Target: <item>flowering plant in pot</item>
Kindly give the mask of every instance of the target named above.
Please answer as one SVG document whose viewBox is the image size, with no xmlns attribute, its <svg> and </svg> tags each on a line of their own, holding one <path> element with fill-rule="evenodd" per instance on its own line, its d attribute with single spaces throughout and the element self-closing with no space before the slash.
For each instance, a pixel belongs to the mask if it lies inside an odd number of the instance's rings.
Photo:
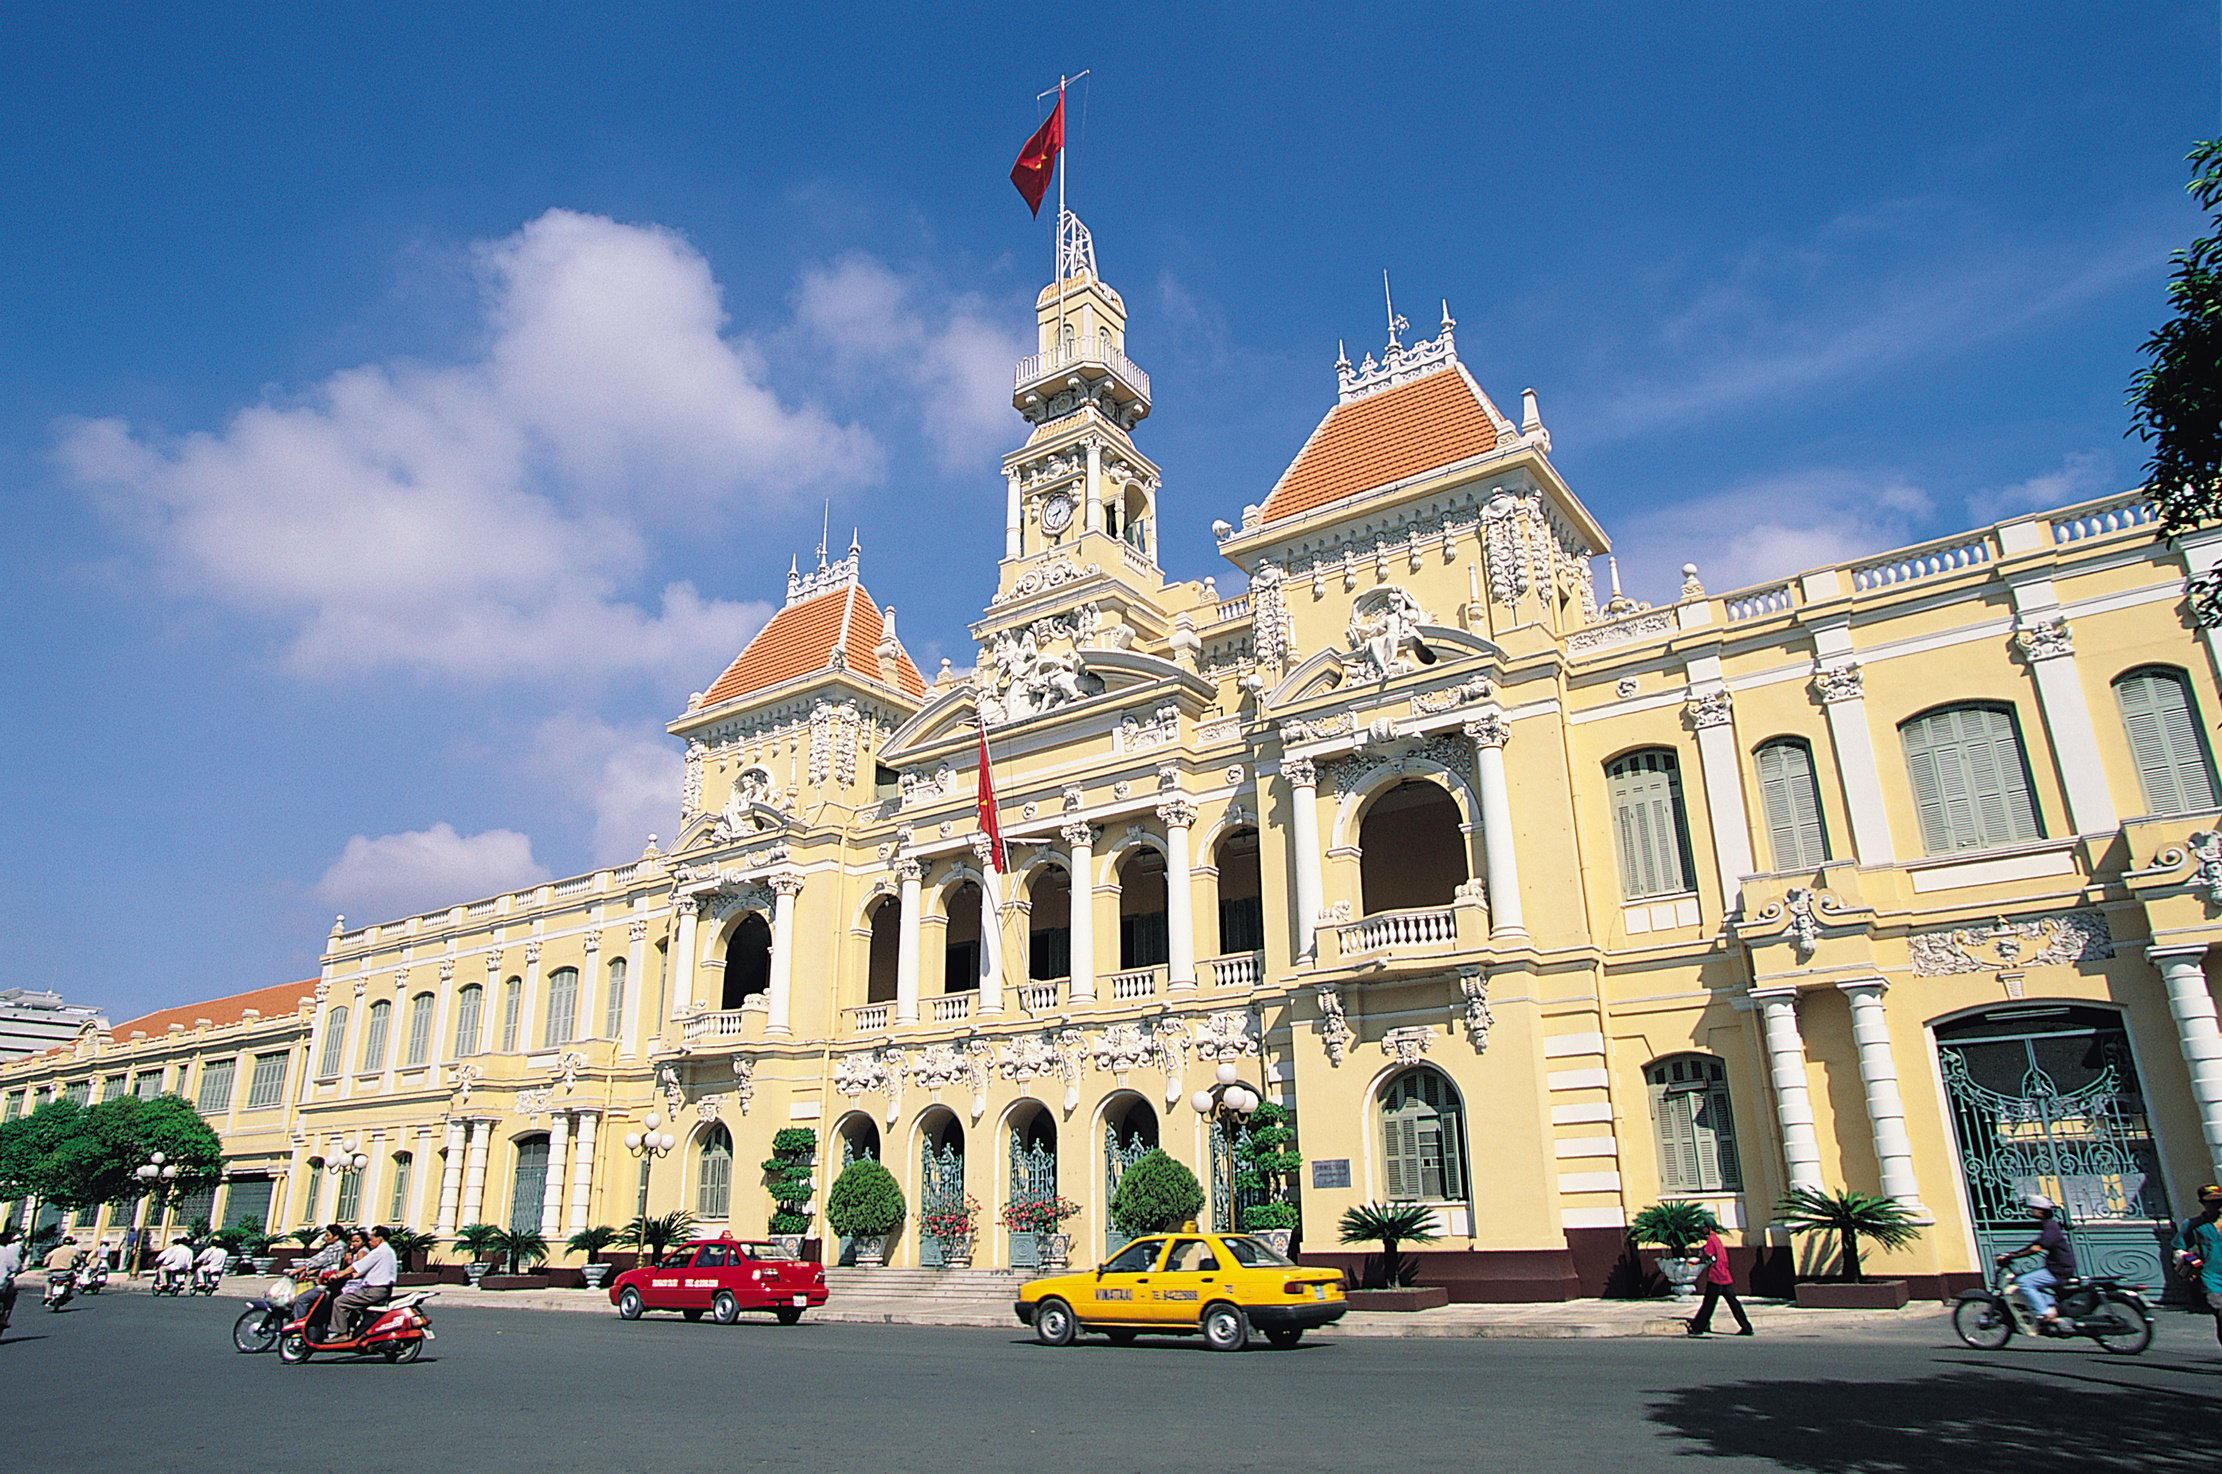
<svg viewBox="0 0 2222 1474">
<path fill-rule="evenodd" d="M 925 1237 L 941 1242 L 945 1268 L 964 1268 L 970 1265 L 980 1207 L 978 1199 L 968 1193 L 952 1201 L 947 1201 L 921 1213 L 920 1232 Z"/>
<path fill-rule="evenodd" d="M 816 1157 L 817 1141 L 815 1132 L 807 1128 L 791 1127 L 778 1130 L 772 1138 L 772 1156 L 762 1163 L 766 1186 L 775 1206 L 769 1222 L 769 1235 L 791 1257 L 800 1258 L 802 1242 L 811 1222 L 810 1202 L 814 1187 L 811 1174 Z"/>
<path fill-rule="evenodd" d="M 827 1203 L 828 1224 L 837 1233 L 852 1240 L 857 1267 L 877 1267 L 884 1263 L 886 1237 L 901 1223 L 906 1207 L 902 1191 L 891 1173 L 875 1159 L 861 1158 L 847 1164 L 829 1192 Z"/>
<path fill-rule="evenodd" d="M 1069 1266 L 1070 1236 L 1062 1232 L 1062 1224 L 1080 1213 L 1080 1205 L 1060 1195 L 1014 1200 L 1006 1205 L 1001 1216 L 1002 1224 L 1013 1233 L 1029 1233 L 1039 1235 L 1039 1267 L 1045 1270 L 1059 1270 Z"/>
<path fill-rule="evenodd" d="M 1639 1212 L 1629 1225 L 1629 1239 L 1637 1245 L 1652 1244 L 1662 1248 L 1657 1265 L 1677 1297 L 1695 1298 L 1696 1282 L 1704 1261 L 1692 1252 L 1719 1226 L 1712 1212 L 1701 1204 L 1680 1200 L 1658 1202 Z"/>
</svg>

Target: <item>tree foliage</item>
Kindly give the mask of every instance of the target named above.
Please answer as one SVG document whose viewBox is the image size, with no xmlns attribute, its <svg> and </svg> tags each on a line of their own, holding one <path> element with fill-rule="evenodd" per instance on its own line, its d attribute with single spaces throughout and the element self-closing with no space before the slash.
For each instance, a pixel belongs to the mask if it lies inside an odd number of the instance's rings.
<svg viewBox="0 0 2222 1474">
<path fill-rule="evenodd" d="M 1711 1211 L 1700 1204 L 1684 1200 L 1669 1200 L 1651 1205 L 1637 1214 L 1629 1226 L 1629 1237 L 1634 1243 L 1658 1245 L 1677 1257 L 1686 1255 L 1718 1227 L 1717 1221 Z"/>
<path fill-rule="evenodd" d="M 776 1131 L 772 1141 L 772 1156 L 762 1163 L 766 1186 L 775 1205 L 768 1229 L 773 1234 L 801 1234 L 808 1230 L 811 1216 L 809 1207 L 812 1190 L 812 1166 L 818 1145 L 815 1132 L 807 1128 L 789 1127 Z"/>
<path fill-rule="evenodd" d="M 861 1157 L 845 1167 L 827 1196 L 828 1223 L 841 1235 L 874 1237 L 889 1234 L 901 1221 L 907 1206 L 900 1188 L 892 1174 L 876 1160 Z"/>
<path fill-rule="evenodd" d="M 147 1099 L 126 1095 L 86 1108 L 66 1099 L 51 1100 L 29 1115 L 0 1126 L 0 1197 L 36 1196 L 62 1207 L 86 1211 L 104 1202 L 132 1202 L 145 1195 L 149 1188 L 136 1174 L 156 1150 L 181 1170 L 168 1189 L 187 1193 L 213 1184 L 220 1175 L 224 1160 L 217 1135 L 183 1097 L 169 1094 Z"/>
<path fill-rule="evenodd" d="M 1811 1187 L 1791 1190 L 1778 1201 L 1775 1214 L 1792 1235 L 1833 1232 L 1839 1236 L 1842 1258 L 1841 1278 L 1855 1283 L 1862 1280 L 1858 1240 L 1868 1238 L 1887 1250 L 1901 1247 L 1918 1239 L 1921 1229 L 1911 1213 L 1893 1198 L 1875 1196 L 1847 1189 L 1832 1193 Z"/>
<path fill-rule="evenodd" d="M 697 1221 L 692 1213 L 682 1209 L 656 1216 L 638 1215 L 621 1229 L 613 1244 L 640 1250 L 648 1260 L 659 1260 L 673 1244 L 684 1242 L 694 1234 Z"/>
<path fill-rule="evenodd" d="M 2132 379 L 2132 432 L 2153 447 L 2146 469 L 2147 489 L 2158 510 L 2161 529 L 2172 538 L 2222 514 L 2222 138 L 2201 141 L 2188 156 L 2195 176 L 2186 189 L 2211 218 L 2211 230 L 2174 255 L 2175 270 L 2167 291 L 2175 316 L 2151 335 L 2142 349 L 2150 361 Z"/>
<path fill-rule="evenodd" d="M 1108 1210 L 1114 1227 L 1130 1235 L 1174 1231 L 1195 1220 L 1204 1205 L 1203 1189 L 1192 1171 L 1160 1148 L 1152 1148 L 1130 1164 L 1120 1177 Z"/>
<path fill-rule="evenodd" d="M 1259 1198 L 1242 1209 L 1242 1226 L 1248 1229 L 1295 1229 L 1300 1217 L 1290 1194 L 1291 1177 L 1302 1167 L 1303 1158 L 1295 1148 L 1296 1133 L 1289 1123 L 1289 1111 L 1272 1101 L 1260 1102 L 1235 1142 L 1233 1184 L 1241 1193 Z"/>
<path fill-rule="evenodd" d="M 1435 1210 L 1421 1203 L 1402 1202 L 1394 1203 L 1371 1203 L 1346 1209 L 1339 1223 L 1340 1240 L 1345 1243 L 1379 1243 L 1382 1247 L 1383 1276 L 1388 1288 L 1398 1288 L 1405 1280 L 1407 1265 L 1399 1251 L 1401 1243 L 1435 1243 Z"/>
</svg>

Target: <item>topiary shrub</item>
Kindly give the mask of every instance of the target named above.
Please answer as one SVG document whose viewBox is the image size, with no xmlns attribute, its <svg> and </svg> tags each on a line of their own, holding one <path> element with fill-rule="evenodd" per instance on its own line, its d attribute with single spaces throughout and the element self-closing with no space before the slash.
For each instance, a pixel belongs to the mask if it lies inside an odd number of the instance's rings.
<svg viewBox="0 0 2222 1474">
<path fill-rule="evenodd" d="M 890 1233 L 902 1222 L 906 1209 L 905 1199 L 893 1175 L 877 1161 L 866 1158 L 851 1162 L 842 1172 L 827 1195 L 827 1220 L 836 1232 L 847 1237 L 879 1237 Z"/>
<path fill-rule="evenodd" d="M 790 1127 L 776 1131 L 772 1140 L 772 1156 L 761 1164 L 774 1206 L 767 1231 L 774 1234 L 806 1234 L 810 1225 L 811 1169 L 816 1156 L 817 1140 L 814 1130 Z"/>
<path fill-rule="evenodd" d="M 1130 1165 L 1121 1177 L 1110 1204 L 1110 1220 L 1119 1231 L 1131 1235 L 1171 1231 L 1195 1220 L 1204 1205 L 1204 1192 L 1192 1171 L 1159 1148 L 1153 1148 Z"/>
</svg>

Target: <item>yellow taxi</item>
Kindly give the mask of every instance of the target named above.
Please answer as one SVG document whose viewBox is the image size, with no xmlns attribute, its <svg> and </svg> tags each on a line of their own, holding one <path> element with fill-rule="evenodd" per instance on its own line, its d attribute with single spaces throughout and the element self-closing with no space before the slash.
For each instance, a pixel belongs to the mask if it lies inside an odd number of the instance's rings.
<svg viewBox="0 0 2222 1474">
<path fill-rule="evenodd" d="M 1213 1350 L 1241 1351 L 1255 1328 L 1277 1349 L 1295 1346 L 1306 1330 L 1341 1319 L 1348 1307 L 1339 1270 L 1300 1267 L 1260 1239 L 1247 1235 L 1188 1231 L 1136 1237 L 1095 1270 L 1033 1280 L 1023 1286 L 1014 1311 L 1044 1345 L 1069 1346 L 1082 1331 L 1101 1332 L 1120 1345 L 1140 1334 L 1202 1334 Z"/>
</svg>

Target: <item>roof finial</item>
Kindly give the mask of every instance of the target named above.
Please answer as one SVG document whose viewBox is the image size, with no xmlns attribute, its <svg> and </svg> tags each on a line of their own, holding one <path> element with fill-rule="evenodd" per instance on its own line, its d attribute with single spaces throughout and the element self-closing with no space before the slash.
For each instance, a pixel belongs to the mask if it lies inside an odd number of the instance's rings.
<svg viewBox="0 0 2222 1474">
<path fill-rule="evenodd" d="M 1388 350 L 1401 350 L 1402 346 L 1399 336 L 1400 331 L 1410 326 L 1408 321 L 1396 314 L 1390 289 L 1389 271 L 1385 268 L 1383 272 L 1384 296 L 1388 326 Z"/>
<path fill-rule="evenodd" d="M 824 502 L 821 536 L 817 549 L 817 566 L 820 571 L 826 570 L 828 564 L 827 559 L 830 525 L 830 497 Z"/>
<path fill-rule="evenodd" d="M 860 528 L 852 527 L 852 539 L 848 549 L 849 556 L 853 559 L 860 554 Z"/>
</svg>

